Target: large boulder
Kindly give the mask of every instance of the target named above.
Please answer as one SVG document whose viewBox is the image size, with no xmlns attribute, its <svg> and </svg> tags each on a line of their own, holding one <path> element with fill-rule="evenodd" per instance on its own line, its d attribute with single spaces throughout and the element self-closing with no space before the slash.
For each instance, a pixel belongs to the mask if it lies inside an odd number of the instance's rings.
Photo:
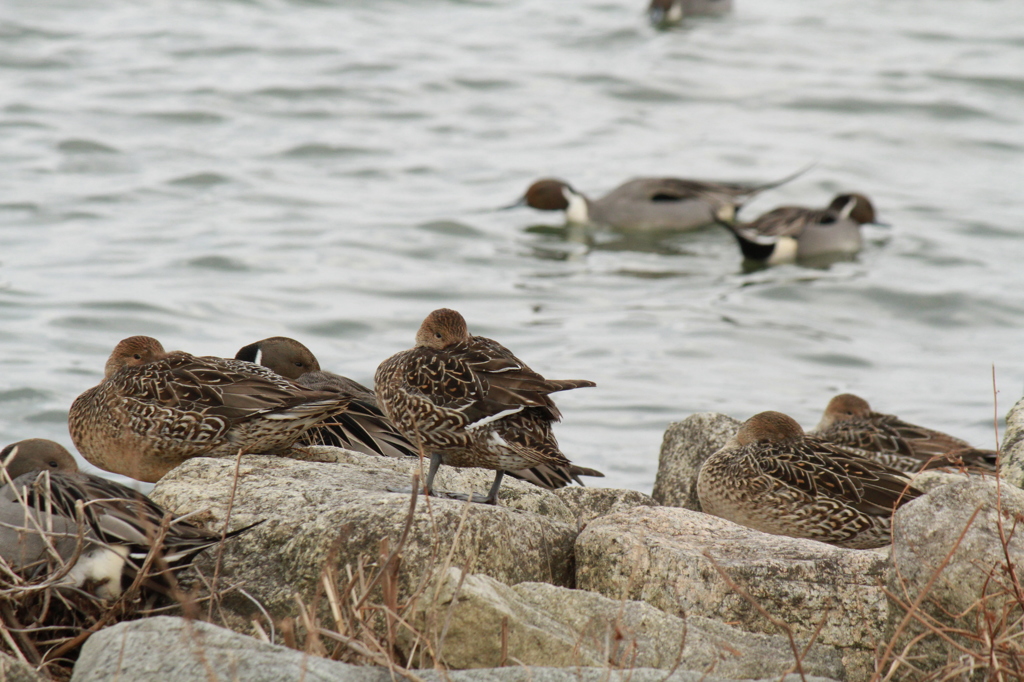
<svg viewBox="0 0 1024 682">
<path fill-rule="evenodd" d="M 919 669 L 934 669 L 946 664 L 959 665 L 966 661 L 979 671 L 1003 657 L 1013 657 L 1020 664 L 1020 620 L 1024 615 L 1024 601 L 1021 597 L 1024 572 L 1024 491 L 997 481 L 972 479 L 940 487 L 900 508 L 894 516 L 892 558 L 894 568 L 889 577 L 889 590 L 899 603 L 892 613 L 902 635 L 896 643 L 901 647 L 915 638 L 910 653 L 896 649 L 904 660 L 913 660 Z"/>
<path fill-rule="evenodd" d="M 517 665 L 566 667 L 589 666 L 621 668 L 630 667 L 712 671 L 718 676 L 734 679 L 780 675 L 794 669 L 795 658 L 785 637 L 748 633 L 712 620 L 692 615 L 684 620 L 643 602 L 610 599 L 594 592 L 572 590 L 541 583 L 520 583 L 512 588 L 484 575 L 465 575 L 454 568 L 435 586 L 428 599 L 421 600 L 414 619 L 416 630 L 430 642 L 440 642 L 437 658 L 449 669 L 492 668 L 513 662 Z M 839 654 L 834 648 L 815 644 L 802 659 L 804 672 L 839 678 L 845 675 Z M 418 662 L 423 668 L 433 665 L 434 659 L 423 655 Z M 406 636 L 404 648 L 407 653 L 413 649 L 414 641 Z"/>
<path fill-rule="evenodd" d="M 704 461 L 723 446 L 736 433 L 742 422 L 725 415 L 716 413 L 699 413 L 690 416 L 681 421 L 670 424 L 664 435 L 659 460 L 659 464 L 652 496 L 659 504 L 701 511 L 696 489 L 697 476 Z"/>
<path fill-rule="evenodd" d="M 1010 410 L 1006 418 L 1006 429 L 1001 446 L 1001 468 L 1000 472 L 1006 481 L 1019 488 L 1024 488 L 1024 398 L 1021 398 Z"/>
<path fill-rule="evenodd" d="M 216 572 L 219 586 L 240 585 L 249 596 L 235 590 L 223 602 L 229 626 L 250 633 L 249 620 L 262 617 L 258 601 L 275 621 L 299 614 L 296 594 L 307 606 L 315 601 L 326 569 L 341 577 L 399 547 L 404 533 L 398 591 L 405 596 L 447 561 L 511 584 L 526 581 L 570 585 L 574 582 L 573 543 L 577 534 L 577 519 L 557 495 L 528 484 L 512 480 L 503 487 L 501 507 L 419 496 L 411 514 L 409 493 L 391 492 L 389 488 L 408 487 L 414 462 L 338 451 L 341 461 L 322 463 L 259 455 L 241 457 L 231 513 L 231 527 L 263 521 L 258 527 L 225 543 L 219 570 L 215 565 L 219 552 L 207 550 L 196 563 L 209 581 Z M 213 529 L 223 526 L 235 480 L 235 460 L 196 458 L 183 463 L 158 482 L 152 499 L 179 514 L 196 512 Z M 439 488 L 458 491 L 487 490 L 489 472 L 459 471 L 444 466 L 435 481 Z"/>
<path fill-rule="evenodd" d="M 841 647 L 849 680 L 868 679 L 873 669 L 873 651 L 889 630 L 889 604 L 882 585 L 889 562 L 886 551 L 843 549 L 814 541 L 766 534 L 703 513 L 669 507 L 642 507 L 593 520 L 576 541 L 577 586 L 616 599 L 642 600 L 679 617 L 701 616 L 725 622 L 749 631 L 779 634 L 783 631 L 763 615 L 753 602 L 801 638 Z"/>
<path fill-rule="evenodd" d="M 399 676 L 382 667 L 362 667 L 325 659 L 283 647 L 270 644 L 205 623 L 169 617 L 156 617 L 118 624 L 94 634 L 85 644 L 71 678 L 72 682 L 106 682 L 110 680 L 137 682 L 193 682 L 197 680 L 243 680 L 247 682 L 278 682 L 282 680 L 304 680 L 308 682 L 390 682 Z M 530 668 L 515 666 L 499 669 L 462 671 L 415 670 L 409 678 L 426 682 L 725 682 L 724 678 L 697 672 L 676 672 L 668 676 L 664 670 L 633 668 L 621 671 L 604 668 Z M 793 674 L 769 678 L 773 682 L 795 682 L 802 678 Z M 826 678 L 807 676 L 805 682 L 829 682 Z M 748 682 L 770 682 L 764 679 Z"/>
</svg>

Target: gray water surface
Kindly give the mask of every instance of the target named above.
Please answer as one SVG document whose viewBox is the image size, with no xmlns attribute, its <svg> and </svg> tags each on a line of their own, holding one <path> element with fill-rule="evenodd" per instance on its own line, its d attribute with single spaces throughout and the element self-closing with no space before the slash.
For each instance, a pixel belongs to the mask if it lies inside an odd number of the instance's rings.
<svg viewBox="0 0 1024 682">
<path fill-rule="evenodd" d="M 0 9 L 0 442 L 46 436 L 70 445 L 65 416 L 74 397 L 100 380 L 105 359 L 121 337 L 155 335 L 170 349 L 230 357 L 243 344 L 271 335 L 292 335 L 309 345 L 325 367 L 368 383 L 381 359 L 410 346 L 422 317 L 438 306 L 458 308 L 476 333 L 496 338 L 550 378 L 590 378 L 600 386 L 558 395 L 566 419 L 556 432 L 569 458 L 608 473 L 602 484 L 650 490 L 665 425 L 696 411 L 715 410 L 743 419 L 766 408 L 786 411 L 810 428 L 833 393 L 857 391 L 877 408 L 993 446 L 993 364 L 1003 413 L 1022 391 L 1024 94 L 1024 4 L 1017 0 L 738 1 L 735 14 L 660 33 L 646 26 L 642 0 L 393 0 L 284 2 L 267 0 L 7 0 Z M 745 274 L 732 238 L 721 228 L 651 239 L 563 228 L 555 214 L 492 210 L 515 200 L 536 177 L 555 175 L 596 196 L 636 174 L 769 182 L 814 162 L 817 166 L 788 185 L 759 196 L 744 212 L 749 217 L 783 203 L 823 205 L 840 190 L 866 192 L 891 228 L 866 228 L 867 247 L 856 260 L 822 269 L 788 266 Z"/>
</svg>

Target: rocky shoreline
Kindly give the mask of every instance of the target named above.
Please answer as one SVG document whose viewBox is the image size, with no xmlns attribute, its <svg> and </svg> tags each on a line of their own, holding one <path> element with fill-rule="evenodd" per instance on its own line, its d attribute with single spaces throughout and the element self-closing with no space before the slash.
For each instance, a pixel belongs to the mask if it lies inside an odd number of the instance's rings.
<svg viewBox="0 0 1024 682">
<path fill-rule="evenodd" d="M 572 487 L 550 492 L 516 480 L 504 484 L 499 507 L 411 496 L 392 489 L 410 486 L 417 463 L 328 448 L 309 448 L 306 461 L 256 455 L 232 459 L 194 458 L 159 481 L 151 497 L 177 514 L 194 513 L 211 529 L 234 528 L 265 519 L 259 527 L 199 557 L 191 585 L 194 595 L 217 593 L 213 607 L 193 604 L 193 611 L 216 624 L 167 616 L 124 622 L 96 633 L 85 643 L 71 680 L 305 679 L 378 681 L 395 674 L 418 680 L 492 680 L 496 682 L 628 679 L 638 681 L 794 679 L 869 680 L 898 661 L 897 680 L 969 659 L 972 631 L 995 614 L 1012 624 L 1022 609 L 1007 562 L 1024 567 L 1024 540 L 1013 526 L 1024 519 L 1024 492 L 1017 487 L 1024 479 L 1024 400 L 1010 411 L 1003 452 L 1003 479 L 927 471 L 914 482 L 929 493 L 896 512 L 891 550 L 855 550 L 758 532 L 700 512 L 694 489 L 698 465 L 732 434 L 740 423 L 721 414 L 697 414 L 671 425 L 665 435 L 653 498 L 636 491 Z M 443 467 L 436 483 L 445 490 L 477 490 L 486 487 L 491 472 Z M 41 679 L 30 669 L 7 657 L 0 661 L 3 680 Z M 390 671 L 381 664 L 398 659 L 409 661 L 409 670 Z"/>
</svg>

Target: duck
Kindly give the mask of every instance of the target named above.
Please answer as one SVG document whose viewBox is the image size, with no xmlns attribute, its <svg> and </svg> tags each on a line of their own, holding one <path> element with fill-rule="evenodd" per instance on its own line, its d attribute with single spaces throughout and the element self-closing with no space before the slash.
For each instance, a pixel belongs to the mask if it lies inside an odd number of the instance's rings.
<svg viewBox="0 0 1024 682">
<path fill-rule="evenodd" d="M 496 472 L 491 488 L 485 497 L 470 495 L 472 501 L 496 505 L 504 472 L 544 466 L 562 469 L 572 465 L 559 449 L 551 425 L 562 417 L 551 398 L 550 393 L 597 385 L 590 380 L 549 380 L 534 371 L 496 340 L 470 334 L 465 318 L 455 310 L 444 308 L 432 311 L 419 327 L 414 348 L 393 355 L 381 363 L 374 376 L 381 408 L 411 442 L 420 443 L 431 458 L 425 487 L 427 494 L 439 494 L 433 487 L 433 479 L 440 465 L 486 468 Z M 440 494 L 461 499 L 458 494 Z"/>
<path fill-rule="evenodd" d="M 719 220 L 730 220 L 744 201 L 761 192 L 788 182 L 808 169 L 803 169 L 779 181 L 761 185 L 671 178 L 642 177 L 627 181 L 599 199 L 591 200 L 562 179 L 546 178 L 535 181 L 518 201 L 507 208 L 512 208 L 525 205 L 539 210 L 563 211 L 569 224 L 602 224 L 618 230 L 629 232 L 691 231 Z"/>
<path fill-rule="evenodd" d="M 166 352 L 159 341 L 149 336 L 133 336 L 120 341 L 108 359 L 103 381 L 76 398 L 69 412 L 69 430 L 74 444 L 87 461 L 104 470 L 154 483 L 177 465 L 192 457 L 233 456 L 241 452 L 285 454 L 306 430 L 326 418 L 346 410 L 351 399 L 335 391 L 319 391 L 306 388 L 259 365 L 232 359 L 194 356 L 182 351 Z"/>
<path fill-rule="evenodd" d="M 924 494 L 912 486 L 906 474 L 807 434 L 794 419 L 780 412 L 766 411 L 749 418 L 722 448 L 708 457 L 699 470 L 697 484 L 698 499 L 704 512 L 767 533 L 814 540 L 852 549 L 872 549 L 891 543 L 891 520 L 894 510 Z"/>
<path fill-rule="evenodd" d="M 35 438 L 13 443 L 0 450 L 0 461 L 5 465 L 5 484 L 0 490 L 0 557 L 26 581 L 54 580 L 57 585 L 90 589 L 99 599 L 116 600 L 133 580 L 154 548 L 159 553 L 143 586 L 164 594 L 174 583 L 174 574 L 190 565 L 198 554 L 227 538 L 232 538 L 251 529 L 257 523 L 226 534 L 206 530 L 184 517 L 170 520 L 160 546 L 155 546 L 161 526 L 170 513 L 141 493 L 110 480 L 81 472 L 73 456 L 59 442 Z M 77 504 L 82 503 L 82 548 L 78 553 L 79 531 Z"/>
<path fill-rule="evenodd" d="M 745 259 L 769 265 L 794 262 L 801 259 L 812 259 L 827 256 L 843 257 L 858 253 L 862 247 L 861 224 L 877 223 L 874 207 L 866 195 L 855 193 L 837 194 L 826 209 L 814 209 L 796 206 L 784 206 L 772 210 L 747 223 L 738 223 L 728 217 L 728 210 L 722 213 L 718 222 L 730 230 L 736 239 Z"/>
<path fill-rule="evenodd" d="M 303 343 L 288 337 L 277 336 L 267 338 L 245 346 L 236 353 L 235 358 L 260 364 L 308 388 L 327 391 L 336 390 L 350 395 L 352 400 L 347 411 L 329 418 L 305 432 L 299 442 L 306 445 L 326 445 L 348 449 L 367 454 L 395 457 L 420 457 L 416 446 L 405 437 L 380 409 L 375 392 L 350 378 L 322 370 L 316 357 Z M 604 477 L 600 471 L 579 466 L 546 464 L 526 469 L 505 472 L 511 476 L 547 489 L 556 489 L 574 483 L 584 485 L 579 476 Z"/>
<path fill-rule="evenodd" d="M 829 402 L 818 425 L 811 431 L 812 435 L 856 452 L 863 456 L 904 472 L 913 473 L 932 468 L 956 466 L 980 472 L 995 473 L 998 451 L 975 448 L 965 441 L 945 433 L 906 422 L 896 416 L 873 411 L 868 401 L 854 394 L 845 393 L 834 396 Z"/>
<path fill-rule="evenodd" d="M 679 23 L 687 16 L 721 16 L 733 10 L 733 0 L 651 0 L 648 9 L 648 15 L 652 24 L 657 27 L 668 27 Z"/>
</svg>

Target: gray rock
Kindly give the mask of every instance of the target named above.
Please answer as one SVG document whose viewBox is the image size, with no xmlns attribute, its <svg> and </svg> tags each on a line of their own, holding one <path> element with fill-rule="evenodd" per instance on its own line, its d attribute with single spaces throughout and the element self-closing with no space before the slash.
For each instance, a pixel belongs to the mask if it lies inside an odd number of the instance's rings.
<svg viewBox="0 0 1024 682">
<path fill-rule="evenodd" d="M 324 569 L 330 566 L 345 576 L 346 567 L 354 570 L 360 557 L 375 559 L 381 554 L 384 539 L 393 551 L 406 525 L 411 496 L 387 491 L 389 486 L 408 486 L 413 462 L 338 451 L 344 462 L 318 463 L 271 456 L 243 456 L 231 518 L 232 527 L 264 520 L 264 524 L 224 544 L 219 585 L 239 584 L 277 620 L 299 613 L 294 594 L 310 605 L 315 599 Z M 570 585 L 574 579 L 572 548 L 577 531 L 576 519 L 559 497 L 529 484 L 513 481 L 504 486 L 501 507 L 419 497 L 402 557 L 399 591 L 404 595 L 449 558 L 453 563 L 511 584 L 528 581 Z M 200 515 L 214 528 L 222 526 L 231 492 L 235 462 L 229 459 L 195 458 L 184 463 L 160 480 L 152 494 L 154 500 L 179 514 L 207 510 Z M 224 602 L 230 627 L 250 633 L 249 619 L 261 616 L 258 608 L 241 593 L 233 593 Z M 443 467 L 437 481 L 440 487 L 452 490 L 486 490 L 475 473 Z M 215 550 L 202 554 L 196 564 L 207 577 L 214 573 Z"/>
<path fill-rule="evenodd" d="M 94 634 L 85 644 L 72 676 L 72 682 L 104 682 L 117 679 L 127 682 L 193 682 L 197 680 L 243 680 L 247 682 L 279 682 L 283 680 L 304 680 L 308 682 L 393 682 L 388 669 L 356 666 L 320 658 L 282 647 L 269 644 L 203 622 L 189 622 L 179 618 L 157 617 L 118 624 Z M 569 669 L 509 667 L 499 669 L 441 673 L 433 670 L 414 671 L 415 676 L 424 682 L 724 682 L 723 678 L 692 672 L 677 672 L 667 678 L 664 670 L 638 669 L 619 671 L 603 668 L 575 668 Z M 826 678 L 807 676 L 807 682 L 829 682 Z M 799 676 L 787 675 L 784 682 L 794 682 Z"/>
<path fill-rule="evenodd" d="M 511 588 L 483 575 L 466 575 L 452 568 L 445 579 L 436 584 L 430 598 L 419 601 L 415 622 L 418 632 L 437 645 L 442 663 L 450 669 L 491 668 L 505 664 L 564 667 L 587 666 L 633 667 L 708 671 L 732 679 L 780 675 L 793 669 L 795 659 L 785 637 L 748 633 L 705 618 L 691 616 L 685 620 L 666 613 L 644 602 L 609 599 L 596 593 L 537 583 L 522 583 Z M 833 648 L 815 644 L 803 659 L 804 672 L 842 678 L 844 672 L 839 653 Z M 424 667 L 433 666 L 433 660 L 425 656 L 417 663 Z M 413 641 L 406 636 L 403 649 L 408 653 L 413 647 Z"/>
<path fill-rule="evenodd" d="M 328 660 L 283 647 L 269 644 L 204 622 L 163 616 L 125 622 L 104 629 L 91 636 L 83 646 L 71 679 L 75 682 L 105 682 L 118 679 L 128 682 L 191 682 L 199 680 L 243 680 L 247 682 L 275 682 L 304 679 L 308 682 L 387 682 L 389 677 L 385 669 L 362 667 Z"/>
<path fill-rule="evenodd" d="M 767 612 L 790 627 L 796 636 L 810 639 L 821 624 L 816 641 L 842 648 L 848 679 L 868 679 L 872 670 L 873 651 L 889 630 L 889 605 L 882 586 L 889 561 L 885 551 L 844 549 L 809 540 L 765 534 L 698 512 L 670 507 L 640 508 L 595 519 L 580 535 L 576 542 L 577 588 L 598 592 L 613 599 L 639 599 L 680 617 L 704 616 L 751 631 L 778 634 L 779 630 L 730 585 L 730 581 L 747 592 Z"/>
<path fill-rule="evenodd" d="M 696 479 L 701 466 L 708 457 L 725 445 L 726 441 L 734 435 L 742 423 L 728 416 L 716 413 L 698 413 L 670 425 L 665 433 L 659 459 L 659 464 L 652 496 L 659 504 L 701 511 L 696 491 Z"/>
<path fill-rule="evenodd" d="M 1006 418 L 1006 429 L 1001 446 L 1001 468 L 1000 473 L 1006 481 L 1019 488 L 1024 488 L 1024 398 L 1021 398 L 1010 410 Z"/>
<path fill-rule="evenodd" d="M 621 489 L 569 486 L 552 492 L 564 502 L 576 519 L 577 527 L 581 529 L 594 518 L 640 506 L 657 506 L 658 504 L 652 497 L 638 491 Z"/>
<path fill-rule="evenodd" d="M 9 655 L 0 651 L 0 682 L 48 682 L 49 678 L 37 671 L 28 664 Z"/>
<path fill-rule="evenodd" d="M 1005 575 L 1007 554 L 1016 565 L 1024 568 L 1024 535 L 1013 527 L 1024 518 L 1024 491 L 1004 484 L 997 497 L 996 481 L 972 479 L 941 487 L 901 507 L 894 516 L 892 558 L 895 569 L 894 580 L 902 579 L 901 592 L 912 599 L 939 573 L 928 594 L 952 613 L 965 612 L 979 599 L 986 587 L 991 592 L 995 586 L 991 584 L 994 569 L 997 582 Z M 1000 539 L 998 505 L 1001 509 L 1006 545 Z"/>
</svg>

